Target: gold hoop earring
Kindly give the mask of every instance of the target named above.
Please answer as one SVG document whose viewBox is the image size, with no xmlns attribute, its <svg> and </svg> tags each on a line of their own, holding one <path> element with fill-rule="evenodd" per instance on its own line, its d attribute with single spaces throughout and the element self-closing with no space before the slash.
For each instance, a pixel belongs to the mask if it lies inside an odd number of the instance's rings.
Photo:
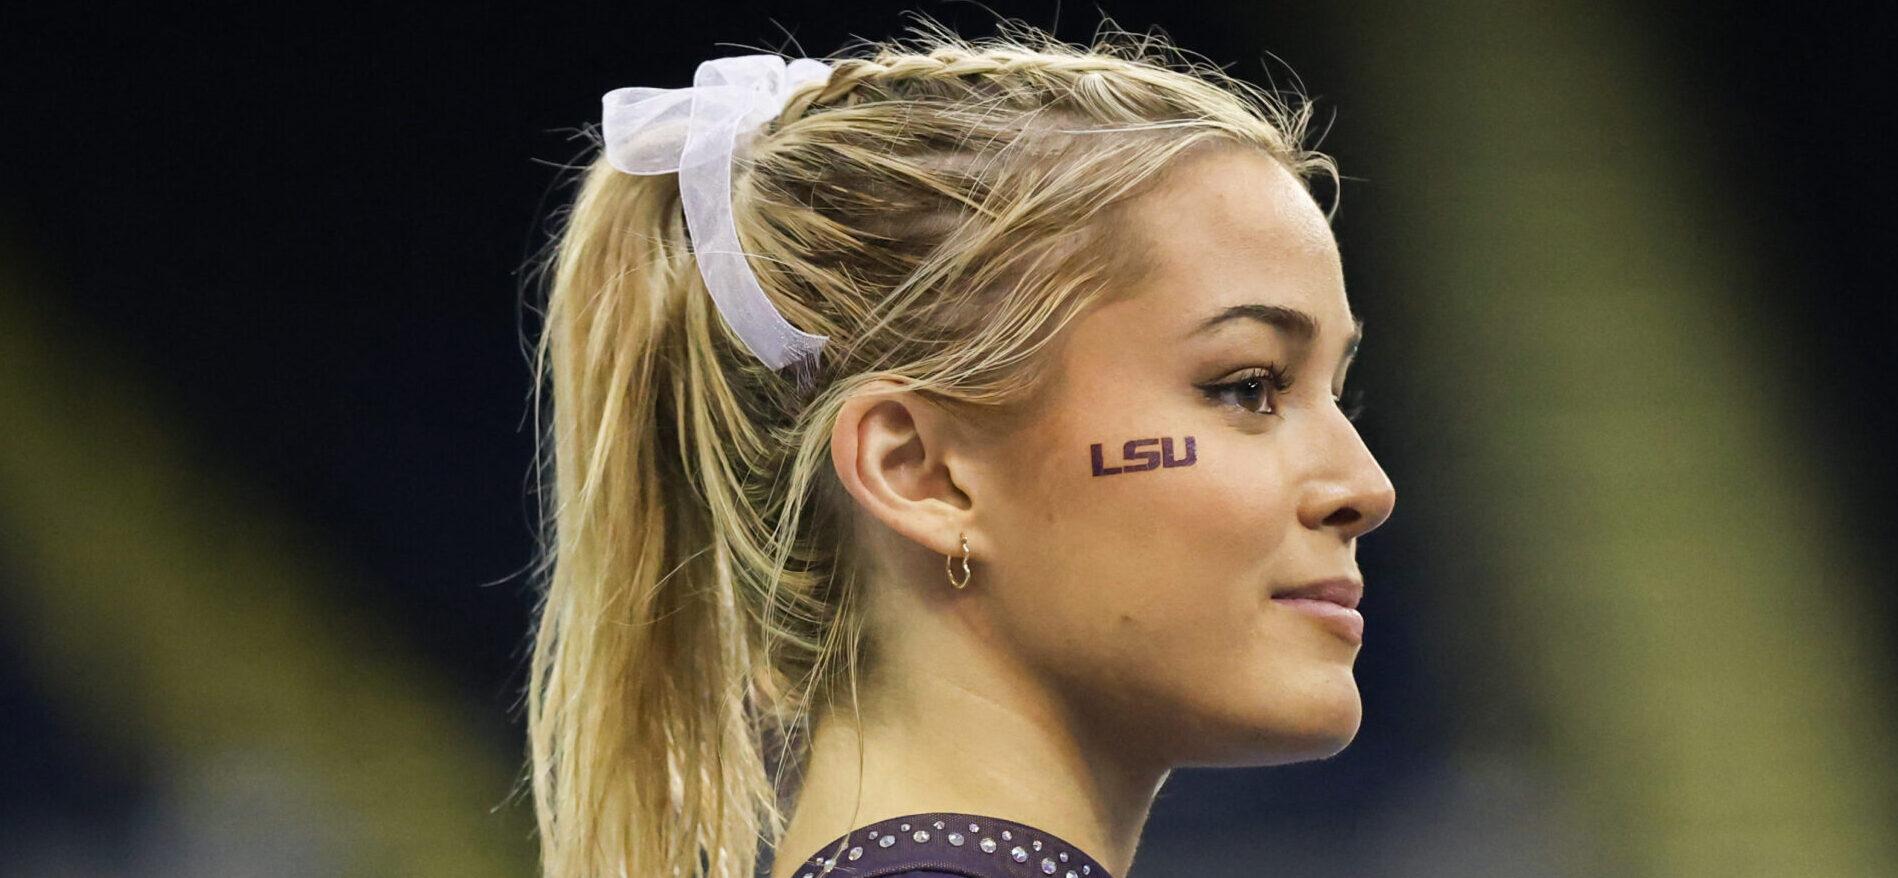
<svg viewBox="0 0 1898 878">
<path fill-rule="evenodd" d="M 953 556 L 945 555 L 945 570 L 953 587 L 959 590 L 966 587 L 971 577 L 969 562 L 969 546 L 965 535 L 958 533 L 961 541 L 962 565 L 962 580 L 958 582 L 951 566 L 954 560 Z"/>
</svg>

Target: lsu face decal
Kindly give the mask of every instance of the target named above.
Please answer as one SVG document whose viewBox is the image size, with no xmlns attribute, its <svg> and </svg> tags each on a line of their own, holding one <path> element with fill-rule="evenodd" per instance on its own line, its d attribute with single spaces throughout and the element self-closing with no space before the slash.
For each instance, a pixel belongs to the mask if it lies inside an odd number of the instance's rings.
<svg viewBox="0 0 1898 878">
<path fill-rule="evenodd" d="M 1184 452 L 1182 457 L 1176 457 L 1174 441 L 1171 437 L 1137 439 L 1125 441 L 1121 449 L 1119 466 L 1106 466 L 1103 457 L 1103 444 L 1097 443 L 1090 445 L 1092 473 L 1095 477 L 1191 465 L 1196 461 L 1195 438 L 1187 435 L 1183 440 Z M 1149 446 L 1159 445 L 1157 449 Z"/>
</svg>

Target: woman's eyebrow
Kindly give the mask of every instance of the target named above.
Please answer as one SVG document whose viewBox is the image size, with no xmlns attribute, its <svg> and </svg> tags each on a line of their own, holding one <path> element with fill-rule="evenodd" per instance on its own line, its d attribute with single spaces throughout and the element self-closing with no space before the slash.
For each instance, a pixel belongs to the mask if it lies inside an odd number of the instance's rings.
<svg viewBox="0 0 1898 878">
<path fill-rule="evenodd" d="M 1246 319 L 1278 329 L 1300 344 L 1307 344 L 1321 333 L 1319 321 L 1312 314 L 1286 306 L 1261 303 L 1248 303 L 1227 307 L 1203 320 L 1187 334 L 1188 338 L 1205 333 L 1230 320 Z M 1353 358 L 1362 340 L 1364 320 L 1355 313 L 1352 317 L 1353 332 L 1347 340 L 1342 360 L 1347 361 Z"/>
</svg>

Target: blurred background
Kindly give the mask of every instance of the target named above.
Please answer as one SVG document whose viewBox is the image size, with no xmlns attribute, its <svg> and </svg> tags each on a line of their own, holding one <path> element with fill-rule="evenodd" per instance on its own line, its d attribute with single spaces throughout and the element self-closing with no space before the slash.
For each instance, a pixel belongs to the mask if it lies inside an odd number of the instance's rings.
<svg viewBox="0 0 1898 878">
<path fill-rule="evenodd" d="M 48 4 L 0 12 L 0 747 L 0 876 L 530 875 L 534 857 L 531 805 L 518 794 L 533 516 L 524 265 L 544 238 L 603 91 L 625 84 L 683 86 L 700 59 L 764 48 L 824 55 L 852 36 L 889 37 L 912 7 L 977 36 L 1001 13 L 1085 41 L 1105 12 L 1128 31 L 1154 27 L 1237 75 L 1314 95 L 1322 141 L 1347 176 L 1335 225 L 1366 339 L 1351 380 L 1365 392 L 1364 434 L 1400 490 L 1396 516 L 1362 545 L 1370 631 L 1358 665 L 1366 712 L 1359 739 L 1332 760 L 1273 769 L 1180 771 L 1158 799 L 1133 876 L 1898 876 L 1893 511 L 1898 502 L 1890 157 L 1891 17 L 1869 6 L 1713 6 L 1684 2 L 1101 3 L 464 5 L 450 10 Z"/>
</svg>

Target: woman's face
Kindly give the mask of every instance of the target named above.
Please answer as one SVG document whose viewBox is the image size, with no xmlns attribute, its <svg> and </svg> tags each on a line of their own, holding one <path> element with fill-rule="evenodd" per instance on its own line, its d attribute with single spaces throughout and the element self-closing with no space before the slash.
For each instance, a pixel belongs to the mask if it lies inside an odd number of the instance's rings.
<svg viewBox="0 0 1898 878">
<path fill-rule="evenodd" d="M 1351 742 L 1362 714 L 1352 667 L 1361 645 L 1343 629 L 1271 597 L 1297 585 L 1335 577 L 1361 581 L 1355 555 L 1358 538 L 1383 523 L 1394 509 L 1394 487 L 1338 404 L 1355 338 L 1336 242 L 1321 209 L 1282 165 L 1250 149 L 1197 155 L 1126 213 L 1153 263 L 1129 296 L 1094 309 L 1067 327 L 1058 383 L 1026 427 L 992 449 L 994 466 L 972 475 L 971 538 L 983 626 L 1087 726 L 1133 757 L 1173 765 L 1271 764 L 1330 756 Z M 1294 310 L 1312 318 L 1310 338 L 1292 328 Z M 1277 390 L 1268 371 L 1291 385 Z"/>
</svg>

